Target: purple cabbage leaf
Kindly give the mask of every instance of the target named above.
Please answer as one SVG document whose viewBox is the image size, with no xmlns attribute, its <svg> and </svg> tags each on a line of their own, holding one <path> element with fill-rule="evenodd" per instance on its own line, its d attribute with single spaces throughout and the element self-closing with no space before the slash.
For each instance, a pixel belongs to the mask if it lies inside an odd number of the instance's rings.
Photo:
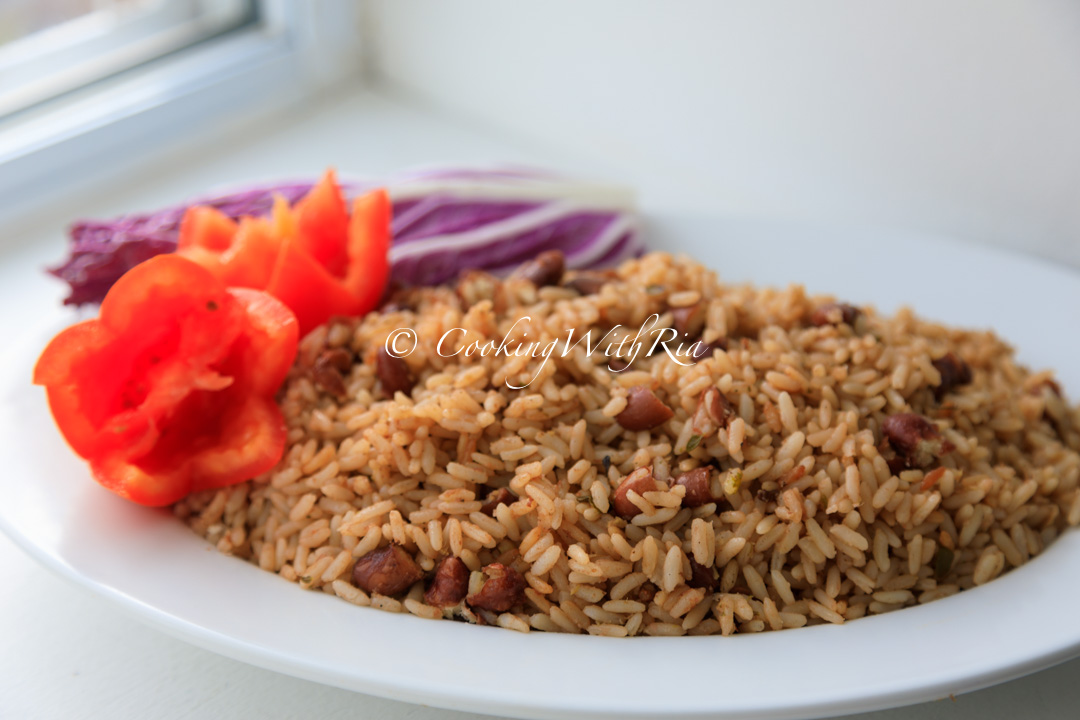
<svg viewBox="0 0 1080 720">
<path fill-rule="evenodd" d="M 607 267 L 644 251 L 631 192 L 621 187 L 566 179 L 544 171 L 509 169 L 450 169 L 395 175 L 382 182 L 342 181 L 343 192 L 351 198 L 381 184 L 388 188 L 393 204 L 392 282 L 399 285 L 434 285 L 452 280 L 462 271 L 473 267 L 503 273 L 544 250 L 559 249 L 565 253 L 569 269 Z M 213 206 L 232 218 L 268 215 L 277 194 L 293 204 L 306 195 L 315 181 L 264 184 L 201 198 L 167 209 L 104 220 L 80 220 L 71 226 L 68 259 L 48 271 L 70 285 L 71 291 L 64 304 L 77 305 L 100 302 L 113 283 L 127 270 L 150 257 L 175 250 L 181 221 L 188 207 L 199 204 Z"/>
</svg>

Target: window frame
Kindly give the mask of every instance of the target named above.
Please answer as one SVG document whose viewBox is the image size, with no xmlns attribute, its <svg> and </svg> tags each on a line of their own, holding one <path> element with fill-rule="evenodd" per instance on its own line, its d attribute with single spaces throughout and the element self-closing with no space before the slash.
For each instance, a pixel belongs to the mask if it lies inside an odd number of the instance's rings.
<svg viewBox="0 0 1080 720">
<path fill-rule="evenodd" d="M 0 78 L 11 81 L 0 88 L 0 121 L 106 78 L 153 61 L 206 39 L 254 21 L 258 8 L 253 0 L 142 0 L 135 4 L 104 7 L 0 45 Z"/>
<path fill-rule="evenodd" d="M 49 202 L 111 174 L 135 167 L 162 150 L 162 144 L 176 145 L 207 128 L 288 107 L 361 73 L 362 49 L 359 9 L 352 0 L 257 0 L 257 23 L 188 47 L 107 80 L 101 81 L 0 122 L 0 215 L 10 220 L 42 210 Z"/>
</svg>

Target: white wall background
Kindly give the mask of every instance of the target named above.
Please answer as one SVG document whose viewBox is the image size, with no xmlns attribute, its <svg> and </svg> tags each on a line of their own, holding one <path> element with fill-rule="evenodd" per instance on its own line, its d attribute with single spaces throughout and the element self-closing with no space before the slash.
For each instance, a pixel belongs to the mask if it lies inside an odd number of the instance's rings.
<svg viewBox="0 0 1080 720">
<path fill-rule="evenodd" d="M 1061 0 L 870 3 L 842 0 L 753 3 L 610 0 L 510 3 L 497 0 L 370 0 L 368 21 L 375 77 L 382 88 L 511 136 L 525 137 L 625 178 L 641 188 L 645 206 L 932 230 L 1019 248 L 1080 265 L 1080 3 Z"/>
</svg>

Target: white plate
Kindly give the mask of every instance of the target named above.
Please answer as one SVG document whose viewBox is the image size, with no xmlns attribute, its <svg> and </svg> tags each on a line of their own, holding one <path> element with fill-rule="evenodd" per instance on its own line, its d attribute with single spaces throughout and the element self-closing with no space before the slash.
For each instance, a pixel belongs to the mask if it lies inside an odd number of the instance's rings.
<svg viewBox="0 0 1080 720">
<path fill-rule="evenodd" d="M 1080 653 L 1080 615 L 1073 606 L 1080 593 L 1080 533 L 1070 532 L 1031 563 L 983 587 L 926 605 L 847 624 L 735 637 L 645 638 L 627 640 L 506 631 L 360 609 L 321 593 L 306 592 L 247 563 L 218 554 L 164 511 L 153 511 L 121 501 L 95 485 L 55 431 L 40 390 L 29 385 L 31 365 L 53 328 L 54 308 L 25 307 L 49 325 L 14 352 L 0 375 L 0 458 L 0 527 L 42 563 L 119 604 L 141 619 L 173 635 L 237 659 L 307 679 L 410 702 L 522 717 L 800 717 L 861 711 L 943 697 L 1031 672 Z M 891 310 L 905 301 L 926 315 L 957 324 L 994 328 L 1022 348 L 1021 358 L 1030 365 L 1056 367 L 1067 390 L 1080 388 L 1080 276 L 1034 260 L 923 236 L 809 228 L 770 223 L 681 218 L 654 222 L 651 236 L 664 238 L 664 247 L 687 249 L 728 279 L 769 283 L 804 282 L 813 290 Z"/>
</svg>

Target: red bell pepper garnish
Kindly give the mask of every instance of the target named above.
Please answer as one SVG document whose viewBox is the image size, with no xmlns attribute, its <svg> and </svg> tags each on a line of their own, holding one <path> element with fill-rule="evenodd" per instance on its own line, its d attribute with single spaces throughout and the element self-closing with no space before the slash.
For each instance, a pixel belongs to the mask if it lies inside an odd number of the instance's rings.
<svg viewBox="0 0 1080 720">
<path fill-rule="evenodd" d="M 144 505 L 167 505 L 195 491 L 235 484 L 271 469 L 283 455 L 287 429 L 274 397 L 296 356 L 299 326 L 291 310 L 265 292 L 228 288 L 208 270 L 185 258 L 163 254 L 139 264 L 120 278 L 102 302 L 99 318 L 82 322 L 63 331 L 46 346 L 35 367 L 33 383 L 45 386 L 50 407 L 62 434 L 77 454 L 89 461 L 95 480 L 121 496 Z"/>
<path fill-rule="evenodd" d="M 181 223 L 177 253 L 204 266 L 228 286 L 263 289 L 289 306 L 298 318 L 301 336 L 335 316 L 359 316 L 375 309 L 389 279 L 389 260 L 391 205 L 385 190 L 377 190 L 354 200 L 351 216 L 333 171 L 328 171 L 314 188 L 292 208 L 279 198 L 270 219 L 244 217 L 238 224 L 210 206 L 190 207 Z"/>
</svg>

